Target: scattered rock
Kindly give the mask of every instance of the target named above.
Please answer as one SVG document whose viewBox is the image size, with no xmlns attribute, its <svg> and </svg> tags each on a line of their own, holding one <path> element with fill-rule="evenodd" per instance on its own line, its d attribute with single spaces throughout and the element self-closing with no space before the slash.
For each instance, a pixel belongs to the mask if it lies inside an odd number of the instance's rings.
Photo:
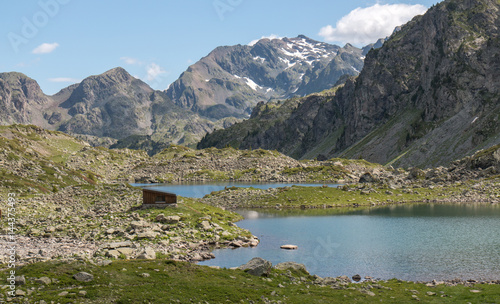
<svg viewBox="0 0 500 304">
<path fill-rule="evenodd" d="M 359 274 L 355 274 L 357 275 L 352 276 L 352 280 L 356 282 L 362 281 L 361 280 L 361 276 Z"/>
<path fill-rule="evenodd" d="M 94 278 L 94 276 L 93 275 L 86 272 L 80 272 L 76 274 L 72 277 L 78 281 L 83 282 L 89 282 L 93 280 Z"/>
<path fill-rule="evenodd" d="M 24 285 L 26 284 L 26 280 L 24 275 L 20 276 L 15 276 L 15 285 L 20 286 L 20 285 Z"/>
<path fill-rule="evenodd" d="M 15 295 L 18 296 L 25 296 L 26 294 L 26 292 L 20 289 L 16 289 Z"/>
<path fill-rule="evenodd" d="M 133 248 L 125 247 L 123 248 L 118 248 L 117 251 L 121 254 L 125 255 L 126 257 L 130 257 L 133 253 L 135 250 Z"/>
<path fill-rule="evenodd" d="M 374 296 L 375 296 L 377 295 L 373 292 L 369 290 L 363 289 L 358 290 L 362 293 L 373 297 Z"/>
<path fill-rule="evenodd" d="M 294 245 L 284 245 L 280 246 L 281 249 L 290 250 L 294 250 L 298 249 L 298 246 Z"/>
<path fill-rule="evenodd" d="M 104 248 L 113 249 L 123 247 L 129 247 L 133 244 L 129 241 L 126 241 L 122 242 L 118 242 L 110 243 L 105 245 Z"/>
<path fill-rule="evenodd" d="M 158 235 L 158 233 L 153 231 L 146 231 L 137 234 L 137 239 L 153 239 L 157 237 Z"/>
<path fill-rule="evenodd" d="M 134 229 L 139 229 L 143 228 L 148 227 L 150 226 L 148 222 L 142 221 L 132 221 L 130 224 L 131 228 Z"/>
<path fill-rule="evenodd" d="M 40 278 L 35 280 L 35 283 L 49 285 L 47 284 L 51 284 L 52 280 L 50 278 L 46 277 L 42 277 Z"/>
<path fill-rule="evenodd" d="M 292 269 L 305 272 L 305 273 L 309 273 L 307 270 L 305 265 L 303 264 L 298 263 L 294 262 L 284 262 L 278 264 L 274 267 L 275 269 L 284 270 Z"/>
<path fill-rule="evenodd" d="M 237 268 L 241 270 L 242 270 L 252 275 L 257 276 L 267 276 L 270 272 L 272 267 L 272 263 L 268 261 L 258 257 L 255 257 L 245 264 Z"/>
<path fill-rule="evenodd" d="M 119 257 L 120 253 L 118 250 L 108 250 L 110 251 L 106 252 L 105 256 L 110 258 L 117 259 Z"/>
<path fill-rule="evenodd" d="M 359 183 L 373 183 L 378 181 L 371 173 L 367 172 L 368 173 L 364 173 L 359 179 Z"/>
<path fill-rule="evenodd" d="M 198 224 L 198 228 L 200 228 L 206 231 L 211 230 L 212 228 L 212 227 L 208 221 L 202 221 L 202 222 Z"/>
<path fill-rule="evenodd" d="M 145 247 L 145 248 L 137 258 L 138 259 L 155 259 L 156 257 L 156 253 L 153 248 L 149 247 Z"/>
<path fill-rule="evenodd" d="M 181 218 L 180 216 L 167 216 L 165 219 L 164 223 L 171 224 L 176 224 L 180 222 Z"/>
</svg>

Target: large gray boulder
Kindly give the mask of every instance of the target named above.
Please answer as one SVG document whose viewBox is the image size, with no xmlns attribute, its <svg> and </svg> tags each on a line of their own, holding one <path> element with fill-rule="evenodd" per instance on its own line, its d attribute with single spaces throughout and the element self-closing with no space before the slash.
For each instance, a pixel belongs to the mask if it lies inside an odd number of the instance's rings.
<svg viewBox="0 0 500 304">
<path fill-rule="evenodd" d="M 255 276 L 265 276 L 269 275 L 270 272 L 272 267 L 272 263 L 268 261 L 258 257 L 255 257 L 245 264 L 238 267 L 238 269 L 243 270 L 248 273 Z"/>
<path fill-rule="evenodd" d="M 296 270 L 304 272 L 308 274 L 310 273 L 307 270 L 305 265 L 303 264 L 298 263 L 294 262 L 283 262 L 283 263 L 276 264 L 274 268 L 280 270 L 287 270 L 291 269 L 292 270 Z"/>
<path fill-rule="evenodd" d="M 78 281 L 83 282 L 89 282 L 93 280 L 94 278 L 94 276 L 93 275 L 86 272 L 80 272 L 76 274 L 72 277 Z"/>
</svg>

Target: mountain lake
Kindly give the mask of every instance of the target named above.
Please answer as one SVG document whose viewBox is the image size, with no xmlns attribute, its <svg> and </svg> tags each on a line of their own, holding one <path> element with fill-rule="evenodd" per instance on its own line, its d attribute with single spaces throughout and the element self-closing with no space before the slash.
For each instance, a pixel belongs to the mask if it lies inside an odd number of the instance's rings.
<svg viewBox="0 0 500 304">
<path fill-rule="evenodd" d="M 450 280 L 455 279 L 500 280 L 500 205 L 479 204 L 417 204 L 395 205 L 340 212 L 334 209 L 285 210 L 235 210 L 246 218 L 236 225 L 249 230 L 260 239 L 260 243 L 256 248 L 216 249 L 213 252 L 217 258 L 197 263 L 206 266 L 235 267 L 244 264 L 254 257 L 261 257 L 275 264 L 282 262 L 291 261 L 304 264 L 310 273 L 325 277 L 359 274 L 363 277 L 368 276 L 381 279 L 395 278 L 412 281 Z M 291 186 L 295 184 L 268 183 L 264 184 L 220 183 L 200 184 L 156 185 L 156 189 L 188 197 L 202 197 L 206 194 L 233 186 L 262 188 Z M 298 250 L 284 250 L 279 247 L 286 244 L 298 245 Z M 323 184 L 301 184 L 312 186 L 319 186 Z"/>
</svg>

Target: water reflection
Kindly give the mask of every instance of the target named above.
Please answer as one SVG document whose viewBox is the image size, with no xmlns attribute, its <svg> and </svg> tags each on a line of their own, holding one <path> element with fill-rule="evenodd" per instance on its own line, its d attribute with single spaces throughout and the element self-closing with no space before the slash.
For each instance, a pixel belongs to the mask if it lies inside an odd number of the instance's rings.
<svg viewBox="0 0 500 304">
<path fill-rule="evenodd" d="M 237 224 L 251 231 L 261 239 L 261 244 L 255 248 L 243 248 L 235 250 L 215 250 L 216 258 L 201 264 L 228 267 L 238 266 L 257 256 L 270 260 L 274 264 L 286 261 L 294 261 L 305 264 L 310 272 L 322 276 L 352 275 L 357 273 L 385 279 L 396 278 L 410 280 L 455 279 L 500 279 L 500 239 L 497 234 L 500 229 L 500 208 L 495 205 L 452 205 L 425 204 L 421 205 L 403 205 L 347 211 L 343 214 L 327 214 L 334 209 L 316 210 L 295 210 L 299 213 L 290 211 L 286 216 L 274 209 L 265 212 L 252 210 L 238 210 L 247 218 Z M 290 251 L 279 250 L 279 245 L 292 244 L 300 246 L 298 250 Z M 315 212 L 313 216 L 303 214 L 310 211 Z"/>
</svg>

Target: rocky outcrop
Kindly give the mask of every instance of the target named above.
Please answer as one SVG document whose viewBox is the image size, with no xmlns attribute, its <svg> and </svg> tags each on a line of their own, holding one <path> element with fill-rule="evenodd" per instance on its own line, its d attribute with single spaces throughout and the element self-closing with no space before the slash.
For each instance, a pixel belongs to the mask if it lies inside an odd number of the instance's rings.
<svg viewBox="0 0 500 304">
<path fill-rule="evenodd" d="M 500 89 L 497 84 L 500 78 L 498 62 L 500 47 L 497 29 L 499 25 L 498 13 L 500 6 L 497 1 L 489 0 L 461 1 L 449 0 L 438 4 L 427 11 L 425 15 L 416 17 L 388 39 L 381 48 L 368 52 L 363 69 L 358 77 L 347 80 L 334 96 L 311 97 L 303 99 L 295 109 L 282 120 L 263 130 L 253 129 L 239 146 L 245 147 L 274 149 L 297 158 L 330 157 L 363 158 L 373 162 L 408 167 L 414 166 L 425 167 L 445 165 L 481 149 L 500 143 L 499 104 Z M 231 144 L 225 140 L 227 134 L 232 141 L 231 132 L 223 130 L 208 135 L 201 146 Z M 253 117 L 252 125 L 260 125 L 260 117 Z M 229 129 L 238 129 L 237 125 Z"/>
<path fill-rule="evenodd" d="M 45 108 L 50 107 L 54 101 L 49 97 L 44 94 L 36 81 L 23 74 L 14 72 L 8 73 L 0 73 L 0 124 L 5 125 L 18 123 L 23 124 L 35 124 L 46 127 L 57 122 L 60 116 L 56 113 L 48 116 L 43 113 Z"/>
</svg>

